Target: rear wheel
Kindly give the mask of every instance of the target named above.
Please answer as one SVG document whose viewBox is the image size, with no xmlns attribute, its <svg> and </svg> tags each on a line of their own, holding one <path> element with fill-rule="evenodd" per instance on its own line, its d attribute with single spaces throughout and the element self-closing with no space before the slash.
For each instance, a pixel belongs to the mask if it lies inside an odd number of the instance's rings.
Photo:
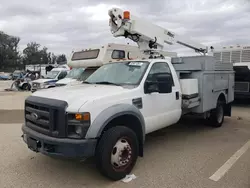
<svg viewBox="0 0 250 188">
<path fill-rule="evenodd" d="M 119 180 L 123 178 L 131 172 L 137 160 L 138 156 L 138 151 L 139 149 L 138 142 L 135 132 L 130 129 L 126 127 L 122 126 L 118 126 L 109 129 L 104 133 L 99 142 L 96 152 L 97 166 L 102 174 L 107 177 L 113 180 Z"/>
<path fill-rule="evenodd" d="M 221 127 L 224 121 L 224 114 L 225 116 L 224 112 L 225 114 L 224 109 L 224 104 L 226 104 L 222 101 L 218 101 L 217 103 L 217 107 L 215 109 L 211 110 L 211 114 L 209 118 L 208 119 L 209 122 L 208 122 L 210 126 L 215 127 Z"/>
</svg>

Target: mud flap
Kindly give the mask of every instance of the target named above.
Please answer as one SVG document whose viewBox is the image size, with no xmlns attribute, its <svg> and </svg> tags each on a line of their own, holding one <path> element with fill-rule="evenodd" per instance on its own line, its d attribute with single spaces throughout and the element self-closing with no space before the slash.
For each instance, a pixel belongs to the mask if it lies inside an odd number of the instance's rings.
<svg viewBox="0 0 250 188">
<path fill-rule="evenodd" d="M 232 103 L 227 103 L 229 104 L 225 104 L 224 109 L 224 113 L 225 111 L 224 115 L 230 117 L 231 117 L 231 109 Z"/>
</svg>

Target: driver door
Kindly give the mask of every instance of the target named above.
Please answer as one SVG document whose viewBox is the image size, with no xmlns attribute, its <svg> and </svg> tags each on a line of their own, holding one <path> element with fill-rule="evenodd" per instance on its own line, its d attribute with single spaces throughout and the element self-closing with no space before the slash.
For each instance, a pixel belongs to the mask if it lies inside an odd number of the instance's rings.
<svg viewBox="0 0 250 188">
<path fill-rule="evenodd" d="M 145 119 L 146 129 L 146 133 L 152 132 L 159 129 L 173 124 L 177 122 L 181 114 L 181 111 L 180 106 L 181 100 L 179 96 L 178 96 L 180 92 L 178 87 L 176 87 L 174 81 L 173 82 L 172 89 L 172 93 L 163 93 L 155 92 L 144 94 L 143 101 L 143 108 L 141 112 L 142 112 Z M 169 66 L 167 62 L 156 62 L 151 68 L 145 81 L 155 81 L 155 79 L 153 75 L 159 73 L 166 73 L 171 75 L 173 81 L 173 77 Z"/>
</svg>

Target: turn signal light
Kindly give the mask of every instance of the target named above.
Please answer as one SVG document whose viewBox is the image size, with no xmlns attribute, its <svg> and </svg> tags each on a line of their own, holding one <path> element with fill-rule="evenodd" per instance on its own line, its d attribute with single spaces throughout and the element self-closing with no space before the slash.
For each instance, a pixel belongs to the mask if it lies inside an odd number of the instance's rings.
<svg viewBox="0 0 250 188">
<path fill-rule="evenodd" d="M 82 116 L 83 118 L 82 114 L 75 114 L 75 119 L 78 120 L 82 120 Z"/>
<path fill-rule="evenodd" d="M 75 115 L 75 119 L 78 120 L 89 121 L 90 119 L 90 113 L 84 113 L 82 114 L 78 113 L 76 114 Z"/>
</svg>

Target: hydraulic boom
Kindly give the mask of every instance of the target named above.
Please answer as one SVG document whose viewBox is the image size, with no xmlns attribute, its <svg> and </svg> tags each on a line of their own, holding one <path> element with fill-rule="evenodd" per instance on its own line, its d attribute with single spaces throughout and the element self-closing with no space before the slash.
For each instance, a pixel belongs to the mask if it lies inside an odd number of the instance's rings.
<svg viewBox="0 0 250 188">
<path fill-rule="evenodd" d="M 130 11 L 124 11 L 118 8 L 111 8 L 108 13 L 110 17 L 109 23 L 111 31 L 114 37 L 118 37 L 122 36 L 130 39 L 138 44 L 138 46 L 142 51 L 147 52 L 159 51 L 163 50 L 164 44 L 166 43 L 172 45 L 177 43 L 192 49 L 196 52 L 203 53 L 205 56 L 208 51 L 208 47 L 185 38 L 181 37 L 170 31 L 161 27 L 151 23 L 143 19 L 138 18 L 134 15 L 130 15 Z"/>
</svg>

